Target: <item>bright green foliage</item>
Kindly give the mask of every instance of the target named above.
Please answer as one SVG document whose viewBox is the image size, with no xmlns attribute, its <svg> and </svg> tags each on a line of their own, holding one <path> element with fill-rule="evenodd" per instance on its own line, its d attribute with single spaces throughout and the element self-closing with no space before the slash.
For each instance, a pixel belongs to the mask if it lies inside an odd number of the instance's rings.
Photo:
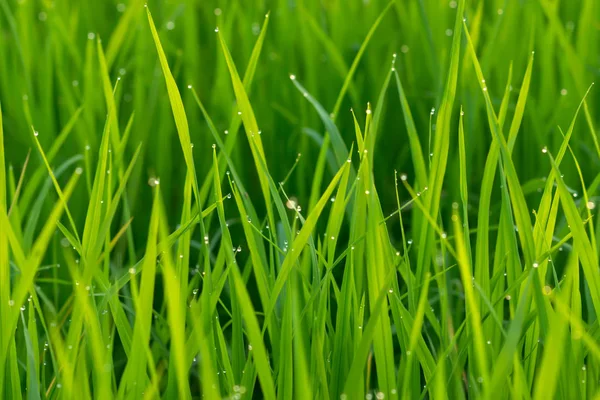
<svg viewBox="0 0 600 400">
<path fill-rule="evenodd" d="M 600 200 L 599 94 L 592 83 L 600 77 L 600 0 L 346 0 L 272 0 L 66 1 L 0 0 L 0 399 L 217 399 L 600 399 L 600 221 L 595 214 Z"/>
</svg>

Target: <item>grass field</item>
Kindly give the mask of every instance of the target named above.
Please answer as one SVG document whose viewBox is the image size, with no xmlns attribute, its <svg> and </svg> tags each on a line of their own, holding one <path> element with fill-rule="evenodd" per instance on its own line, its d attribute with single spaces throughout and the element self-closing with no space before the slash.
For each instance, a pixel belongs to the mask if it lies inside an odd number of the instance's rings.
<svg viewBox="0 0 600 400">
<path fill-rule="evenodd" d="M 600 399 L 600 219 L 595 215 L 600 206 L 600 94 L 592 83 L 600 77 L 600 0 L 244 0 L 90 1 L 0 0 L 0 399 L 242 399 Z"/>
</svg>

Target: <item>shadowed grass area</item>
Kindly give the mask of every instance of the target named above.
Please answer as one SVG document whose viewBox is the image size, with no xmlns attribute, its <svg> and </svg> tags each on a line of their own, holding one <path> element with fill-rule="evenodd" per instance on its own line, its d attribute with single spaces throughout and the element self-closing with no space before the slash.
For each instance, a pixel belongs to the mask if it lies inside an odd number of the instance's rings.
<svg viewBox="0 0 600 400">
<path fill-rule="evenodd" d="M 600 186 L 599 95 L 593 84 L 600 74 L 600 0 L 316 1 L 130 1 L 62 2 L 23 0 L 0 0 L 0 399 L 164 398 L 365 399 L 600 399 L 600 224 L 595 215 Z"/>
</svg>

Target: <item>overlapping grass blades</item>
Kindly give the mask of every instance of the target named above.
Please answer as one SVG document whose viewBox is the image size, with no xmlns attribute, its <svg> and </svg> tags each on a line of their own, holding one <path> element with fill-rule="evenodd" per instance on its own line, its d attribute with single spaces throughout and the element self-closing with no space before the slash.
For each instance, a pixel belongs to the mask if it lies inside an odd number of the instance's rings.
<svg viewBox="0 0 600 400">
<path fill-rule="evenodd" d="M 135 1 L 126 4 L 1 2 L 0 91 L 0 398 L 21 399 L 127 398 L 414 399 L 597 398 L 600 392 L 600 305 L 598 191 L 597 93 L 589 84 L 597 75 L 597 1 L 488 4 L 464 1 L 274 2 L 249 5 L 237 0 L 221 3 L 188 0 L 164 3 Z"/>
</svg>

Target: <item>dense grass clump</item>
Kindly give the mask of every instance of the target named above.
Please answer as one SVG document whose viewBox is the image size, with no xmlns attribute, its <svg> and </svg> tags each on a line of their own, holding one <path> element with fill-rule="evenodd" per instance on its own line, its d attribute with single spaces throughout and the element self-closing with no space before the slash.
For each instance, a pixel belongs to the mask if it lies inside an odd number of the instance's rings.
<svg viewBox="0 0 600 400">
<path fill-rule="evenodd" d="M 595 214 L 600 191 L 599 96 L 592 83 L 600 74 L 600 0 L 506 0 L 224 1 L 176 0 L 149 2 L 0 0 L 0 397 L 4 399 L 214 398 L 301 399 L 552 399 L 600 399 L 600 221 Z"/>
</svg>

